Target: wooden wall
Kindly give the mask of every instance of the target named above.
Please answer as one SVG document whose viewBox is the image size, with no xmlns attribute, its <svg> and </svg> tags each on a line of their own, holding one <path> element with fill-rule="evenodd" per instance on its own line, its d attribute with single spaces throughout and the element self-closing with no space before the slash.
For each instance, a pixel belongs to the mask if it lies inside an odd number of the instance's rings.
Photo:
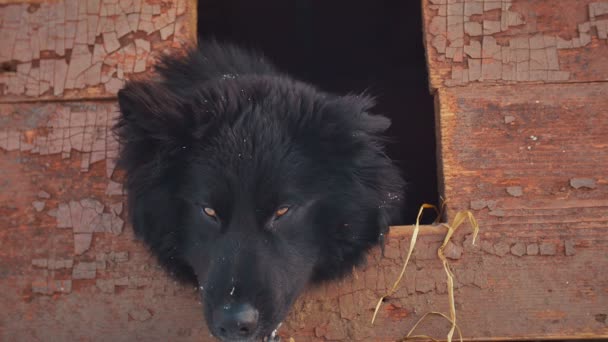
<svg viewBox="0 0 608 342">
<path fill-rule="evenodd" d="M 480 340 L 499 339 L 608 337 L 608 162 L 608 0 L 424 0 L 425 35 L 432 91 L 436 95 L 441 183 L 448 202 L 448 220 L 458 210 L 473 209 L 482 229 L 480 244 L 471 247 L 468 231 L 457 235 L 449 251 L 456 279 L 456 306 L 459 324 L 466 338 Z M 125 224 L 120 173 L 114 171 L 117 146 L 108 131 L 116 115 L 115 94 L 126 78 L 148 71 L 155 55 L 167 48 L 178 48 L 194 40 L 195 0 L 13 0 L 0 2 L 0 288 L 0 341 L 66 340 L 101 341 L 210 341 L 195 292 L 168 279 Z M 429 311 L 447 311 L 446 280 L 436 253 L 444 234 L 441 228 L 425 227 L 401 287 L 382 307 L 375 326 L 369 324 L 376 301 L 392 284 L 402 266 L 412 227 L 393 227 L 384 259 L 375 250 L 367 267 L 342 282 L 313 289 L 297 303 L 279 333 L 299 341 L 393 341 L 403 336 L 420 316 Z M 434 319 L 420 326 L 419 332 L 442 338 L 450 325 Z"/>
<path fill-rule="evenodd" d="M 608 1 L 550 0 L 515 1 L 475 0 L 425 0 L 424 4 L 425 38 L 430 74 L 430 88 L 436 95 L 437 129 L 444 196 L 448 199 L 448 217 L 457 210 L 472 209 L 482 225 L 481 252 L 482 267 L 489 287 L 461 293 L 459 297 L 465 307 L 475 306 L 477 312 L 473 314 L 461 310 L 460 323 L 468 336 L 479 338 L 572 338 L 607 337 L 608 277 L 604 271 L 608 268 L 608 133 Z M 476 262 L 468 255 L 464 255 L 465 263 Z"/>
</svg>

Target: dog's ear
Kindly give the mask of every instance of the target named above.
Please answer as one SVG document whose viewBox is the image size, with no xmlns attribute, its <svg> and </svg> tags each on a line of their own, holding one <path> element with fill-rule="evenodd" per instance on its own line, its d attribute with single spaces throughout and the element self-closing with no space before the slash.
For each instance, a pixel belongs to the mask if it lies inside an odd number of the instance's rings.
<svg viewBox="0 0 608 342">
<path fill-rule="evenodd" d="M 391 125 L 391 120 L 385 116 L 373 114 L 372 110 L 375 105 L 375 99 L 366 95 L 347 95 L 332 98 L 331 100 L 323 99 L 322 109 L 323 123 L 319 129 L 322 131 L 325 136 L 340 137 L 339 141 L 346 146 L 363 142 L 374 145 L 380 148 L 386 140 L 383 134 Z"/>
<path fill-rule="evenodd" d="M 360 126 L 361 130 L 369 134 L 379 134 L 385 132 L 391 125 L 391 120 L 385 116 L 379 115 L 373 115 L 366 112 L 362 112 L 360 116 Z"/>
<path fill-rule="evenodd" d="M 181 98 L 173 93 L 161 83 L 151 80 L 129 82 L 118 92 L 118 102 L 120 113 L 117 123 L 114 127 L 114 131 L 121 145 L 119 164 L 127 170 L 128 174 L 133 175 L 144 165 L 153 166 L 155 171 L 165 163 L 167 156 L 171 155 L 190 144 L 192 137 L 192 131 L 195 126 L 189 105 Z"/>
<path fill-rule="evenodd" d="M 124 136 L 129 139 L 146 140 L 150 142 L 159 141 L 166 143 L 180 139 L 181 135 L 188 126 L 188 116 L 182 111 L 185 107 L 184 101 L 166 88 L 163 84 L 152 81 L 140 82 L 128 82 L 118 93 L 118 101 L 121 114 L 119 124 L 126 129 L 130 136 Z"/>
<path fill-rule="evenodd" d="M 391 124 L 390 119 L 382 115 L 372 114 L 372 110 L 375 105 L 374 98 L 364 95 L 349 95 L 338 98 L 334 108 L 334 113 L 341 113 L 342 124 L 344 128 L 340 142 L 343 146 L 342 151 L 351 151 L 347 160 L 352 163 L 352 170 L 356 170 L 353 178 L 358 180 L 363 187 L 368 189 L 366 196 L 374 199 L 379 206 L 380 212 L 379 224 L 382 233 L 386 233 L 389 224 L 393 222 L 399 222 L 399 211 L 403 204 L 403 195 L 405 184 L 400 171 L 385 153 L 385 146 L 392 140 L 384 135 Z"/>
<path fill-rule="evenodd" d="M 348 95 L 340 98 L 341 105 L 345 107 L 356 117 L 354 129 L 372 135 L 378 135 L 384 133 L 391 125 L 391 120 L 385 116 L 372 114 L 372 110 L 376 103 L 374 98 L 363 94 L 359 95 Z"/>
</svg>

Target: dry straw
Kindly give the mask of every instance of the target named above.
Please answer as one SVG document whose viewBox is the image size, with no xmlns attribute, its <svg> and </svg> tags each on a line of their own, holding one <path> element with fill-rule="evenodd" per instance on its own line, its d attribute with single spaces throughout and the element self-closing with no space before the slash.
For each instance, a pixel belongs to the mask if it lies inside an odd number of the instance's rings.
<svg viewBox="0 0 608 342">
<path fill-rule="evenodd" d="M 448 342 L 452 341 L 454 331 L 458 331 L 459 340 L 462 341 L 462 333 L 456 322 L 456 314 L 454 296 L 454 275 L 451 270 L 447 259 L 444 254 L 444 250 L 457 229 L 468 219 L 473 229 L 473 243 L 474 245 L 479 231 L 478 224 L 472 213 L 469 210 L 457 212 L 451 224 L 444 223 L 440 225 L 447 228 L 447 232 L 442 243 L 437 252 L 439 258 L 442 262 L 447 278 L 447 284 L 449 305 L 450 311 L 448 316 L 440 312 L 431 312 L 427 313 L 421 317 L 401 341 L 416 339 L 429 339 L 433 341 L 438 340 L 426 335 L 411 335 L 421 322 L 431 315 L 441 316 L 451 323 L 451 328 L 446 337 Z M 441 216 L 441 212 L 436 206 L 428 204 L 423 204 L 418 213 L 408 252 L 400 274 L 390 290 L 378 300 L 371 322 L 373 325 L 380 307 L 384 299 L 394 294 L 398 286 L 405 274 L 405 271 L 415 246 L 420 228 L 420 219 L 425 209 L 433 209 L 437 214 L 438 220 Z M 445 207 L 445 201 L 441 208 Z"/>
</svg>

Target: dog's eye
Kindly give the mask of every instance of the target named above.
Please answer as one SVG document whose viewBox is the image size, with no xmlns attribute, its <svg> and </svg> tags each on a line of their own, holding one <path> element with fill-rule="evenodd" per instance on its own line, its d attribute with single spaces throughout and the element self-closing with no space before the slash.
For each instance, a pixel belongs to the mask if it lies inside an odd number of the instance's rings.
<svg viewBox="0 0 608 342">
<path fill-rule="evenodd" d="M 216 211 L 213 209 L 208 207 L 204 207 L 203 210 L 203 211 L 207 216 L 215 218 L 217 217 L 216 215 Z"/>
<path fill-rule="evenodd" d="M 289 211 L 289 207 L 285 206 L 283 207 L 281 207 L 275 211 L 275 217 L 278 218 L 284 215 Z"/>
</svg>

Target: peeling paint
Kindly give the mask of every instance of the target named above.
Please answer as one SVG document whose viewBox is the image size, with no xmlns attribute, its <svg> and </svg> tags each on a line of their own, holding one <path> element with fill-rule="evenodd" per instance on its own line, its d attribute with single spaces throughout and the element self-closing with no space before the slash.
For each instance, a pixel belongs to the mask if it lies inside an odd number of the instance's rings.
<svg viewBox="0 0 608 342">
<path fill-rule="evenodd" d="M 129 254 L 127 251 L 121 252 L 116 252 L 112 251 L 112 252 L 105 253 L 101 253 L 97 254 L 96 259 L 99 261 L 107 261 L 113 263 L 118 263 L 125 262 L 129 260 Z"/>
<path fill-rule="evenodd" d="M 124 222 L 118 215 L 115 210 L 118 207 L 114 204 L 114 209 L 105 207 L 102 203 L 93 199 L 88 198 L 78 201 L 71 201 L 67 203 L 59 203 L 56 214 L 57 228 L 72 228 L 74 235 L 74 250 L 77 255 L 82 254 L 89 250 L 92 241 L 93 233 L 111 233 L 115 235 L 121 234 L 124 226 Z"/>
<path fill-rule="evenodd" d="M 190 43 L 191 36 L 190 17 L 185 13 L 186 0 L 164 1 L 162 7 L 154 0 L 136 1 L 137 7 L 128 1 L 105 0 L 77 1 L 44 1 L 36 11 L 30 12 L 28 3 L 7 4 L 0 12 L 0 46 L 7 47 L 0 51 L 0 63 L 16 63 L 16 71 L 0 73 L 0 99 L 13 101 L 17 95 L 23 98 L 34 97 L 61 97 L 74 94 L 98 95 L 114 95 L 124 82 L 126 75 L 141 73 L 150 68 L 156 55 L 167 47 L 178 47 Z M 87 6 L 94 1 L 99 5 Z"/>
<path fill-rule="evenodd" d="M 530 32 L 531 36 L 508 35 L 511 29 L 526 24 L 526 16 L 513 9 L 513 0 L 498 1 L 487 0 L 439 1 L 430 0 L 429 8 L 435 11 L 427 24 L 428 46 L 436 52 L 434 59 L 440 63 L 450 62 L 451 73 L 443 83 L 447 86 L 463 85 L 471 82 L 494 81 L 508 82 L 519 81 L 568 81 L 572 77 L 571 72 L 560 65 L 559 50 L 577 49 L 590 45 L 593 33 L 601 40 L 608 40 L 608 20 L 601 17 L 608 2 L 596 2 L 588 5 L 589 20 L 579 24 L 577 28 L 578 36 L 565 40 L 554 34 Z M 498 15 L 495 19 L 491 18 L 493 11 L 498 11 Z"/>
<path fill-rule="evenodd" d="M 534 243 L 527 245 L 526 250 L 527 255 L 538 255 L 539 253 L 539 248 L 538 244 Z"/>
<path fill-rule="evenodd" d="M 123 187 L 124 186 L 120 183 L 112 181 L 109 181 L 106 190 L 106 194 L 110 196 L 116 196 L 116 195 L 120 196 L 124 194 Z"/>
<path fill-rule="evenodd" d="M 48 193 L 42 190 L 38 192 L 37 197 L 41 199 L 50 199 L 51 197 L 52 196 Z"/>
<path fill-rule="evenodd" d="M 37 212 L 41 212 L 45 207 L 45 202 L 43 201 L 34 201 L 33 200 L 32 205 Z"/>
<path fill-rule="evenodd" d="M 476 199 L 478 200 L 472 200 L 470 201 L 470 205 L 471 209 L 476 210 L 480 210 L 485 208 L 494 209 L 498 201 L 494 200 Z"/>
<path fill-rule="evenodd" d="M 515 255 L 516 256 L 522 256 L 526 254 L 526 248 L 525 244 L 521 242 L 517 242 L 510 248 L 511 254 Z"/>
<path fill-rule="evenodd" d="M 42 279 L 33 281 L 31 287 L 33 293 L 45 295 L 52 295 L 56 293 L 61 293 L 66 294 L 72 291 L 72 280 L 52 280 Z"/>
<path fill-rule="evenodd" d="M 507 187 L 506 190 L 508 194 L 514 197 L 519 197 L 523 195 L 523 190 L 521 186 L 509 186 L 511 187 Z"/>
<path fill-rule="evenodd" d="M 68 269 L 73 267 L 73 259 L 32 259 L 32 265 L 39 268 L 45 268 L 51 270 L 55 270 L 64 268 Z"/>
<path fill-rule="evenodd" d="M 36 117 L 40 124 L 34 129 L 20 129 L 21 125 L 16 124 L 7 124 L 8 129 L 0 129 L 0 150 L 27 152 L 34 155 L 49 155 L 60 154 L 65 159 L 70 158 L 73 150 L 81 153 L 81 171 L 86 172 L 91 164 L 105 160 L 107 177 L 111 177 L 115 169 L 118 150 L 118 143 L 111 130 L 118 115 L 118 110 L 115 104 L 55 104 L 49 103 L 39 107 L 33 107 L 25 105 L 13 105 L 5 104 L 0 106 L 1 112 L 19 112 L 19 117 Z M 41 192 L 45 196 L 51 196 L 45 192 Z"/>
<path fill-rule="evenodd" d="M 79 279 L 95 279 L 97 267 L 95 262 L 80 262 L 75 264 L 73 268 L 72 275 L 72 279 L 78 280 Z"/>
<path fill-rule="evenodd" d="M 451 241 L 449 241 L 444 250 L 444 254 L 447 258 L 455 260 L 460 259 L 462 255 L 462 247 L 459 246 L 455 244 Z"/>
<path fill-rule="evenodd" d="M 146 321 L 152 318 L 152 314 L 148 309 L 142 308 L 140 309 L 136 309 L 129 311 L 129 317 L 132 319 L 139 321 Z"/>
<path fill-rule="evenodd" d="M 594 189 L 598 186 L 597 185 L 595 180 L 590 178 L 571 178 L 569 182 L 571 187 L 578 189 L 584 188 L 589 189 Z"/>
<path fill-rule="evenodd" d="M 565 248 L 565 252 L 564 250 L 566 256 L 572 256 L 576 254 L 575 244 L 574 241 L 570 240 L 566 240 L 564 244 Z"/>
<path fill-rule="evenodd" d="M 494 250 L 496 254 L 497 255 L 502 257 L 508 254 L 510 250 L 510 247 L 508 243 L 502 241 L 497 243 L 494 246 Z"/>
</svg>

